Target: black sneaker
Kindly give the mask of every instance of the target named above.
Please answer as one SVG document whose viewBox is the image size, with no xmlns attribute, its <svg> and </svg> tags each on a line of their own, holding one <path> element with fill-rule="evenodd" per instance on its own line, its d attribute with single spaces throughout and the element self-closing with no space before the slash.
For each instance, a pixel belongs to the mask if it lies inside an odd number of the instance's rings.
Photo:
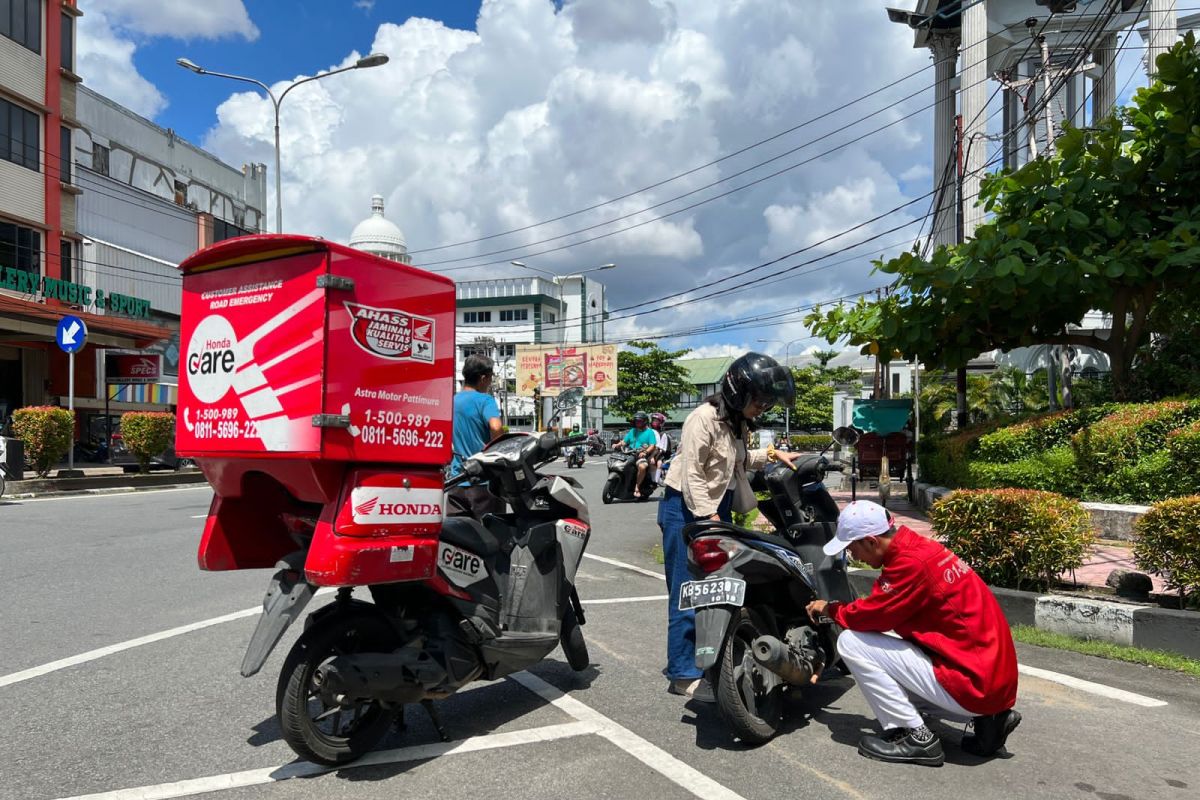
<svg viewBox="0 0 1200 800">
<path fill-rule="evenodd" d="M 927 738 L 917 738 L 912 730 L 905 728 L 897 728 L 886 731 L 882 736 L 866 735 L 859 741 L 858 750 L 861 755 L 876 760 L 894 763 L 912 763 L 926 766 L 941 767 L 944 762 L 944 755 L 940 740 L 934 733 L 927 731 Z"/>
<path fill-rule="evenodd" d="M 975 717 L 973 721 L 974 733 L 963 737 L 960 745 L 964 751 L 980 757 L 990 757 L 1003 748 L 1009 735 L 1017 728 L 1022 718 L 1019 713 L 1011 709 L 994 715 Z"/>
</svg>

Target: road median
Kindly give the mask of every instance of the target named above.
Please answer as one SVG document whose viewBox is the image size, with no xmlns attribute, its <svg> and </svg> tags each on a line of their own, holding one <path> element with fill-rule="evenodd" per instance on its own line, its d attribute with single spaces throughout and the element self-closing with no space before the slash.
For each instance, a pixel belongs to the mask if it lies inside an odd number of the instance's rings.
<svg viewBox="0 0 1200 800">
<path fill-rule="evenodd" d="M 9 481 L 0 502 L 56 496 L 134 492 L 178 486 L 187 486 L 206 483 L 206 479 L 202 472 L 192 469 L 174 472 L 141 474 L 105 475 L 65 478 L 52 478 Z"/>
</svg>

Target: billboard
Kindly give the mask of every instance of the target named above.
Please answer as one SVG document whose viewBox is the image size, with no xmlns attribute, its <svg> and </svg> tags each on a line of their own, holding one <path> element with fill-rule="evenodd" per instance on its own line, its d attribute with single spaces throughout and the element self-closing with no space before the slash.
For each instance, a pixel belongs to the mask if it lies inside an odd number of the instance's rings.
<svg viewBox="0 0 1200 800">
<path fill-rule="evenodd" d="M 105 353 L 105 374 L 107 384 L 155 384 L 162 378 L 163 358 L 161 354 L 147 353 L 143 354 L 115 353 Z"/>
<path fill-rule="evenodd" d="M 615 396 L 617 392 L 617 345 L 517 345 L 516 366 L 517 396 L 533 396 L 536 390 L 541 396 L 557 396 L 563 389 L 583 388 L 587 396 Z"/>
</svg>

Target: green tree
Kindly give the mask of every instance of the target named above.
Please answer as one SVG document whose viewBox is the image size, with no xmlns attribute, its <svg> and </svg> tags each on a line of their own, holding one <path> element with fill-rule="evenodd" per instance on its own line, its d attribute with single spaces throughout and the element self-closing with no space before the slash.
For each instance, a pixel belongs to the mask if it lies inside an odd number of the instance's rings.
<svg viewBox="0 0 1200 800">
<path fill-rule="evenodd" d="M 834 390 L 825 370 L 819 367 L 807 367 L 802 369 L 793 368 L 792 373 L 796 388 L 796 396 L 791 412 L 791 427 L 793 431 L 798 430 L 830 431 L 832 427 Z"/>
<path fill-rule="evenodd" d="M 982 351 L 1040 344 L 1062 344 L 1091 347 L 1109 355 L 1115 394 L 1122 398 L 1131 394 L 1131 370 L 1137 353 L 1149 340 L 1153 310 L 1166 296 L 1195 308 L 1200 300 L 1200 184 L 1200 56 L 1191 35 L 1157 60 L 1158 81 L 1135 94 L 1134 102 L 1087 131 L 1068 127 L 1057 142 L 1054 156 L 1035 159 L 1017 171 L 1005 171 L 985 178 L 979 200 L 992 217 L 964 244 L 939 248 L 928 260 L 910 252 L 877 265 L 878 270 L 896 277 L 893 291 L 877 301 L 814 311 L 805 322 L 832 343 L 843 336 L 859 346 L 877 342 L 882 351 L 896 350 L 949 369 L 962 366 Z M 1101 336 L 1070 329 L 1092 308 L 1111 314 L 1112 330 Z"/>
<path fill-rule="evenodd" d="M 812 356 L 816 358 L 822 370 L 827 370 L 829 362 L 840 354 L 840 351 L 833 349 L 828 350 L 819 350 L 812 352 Z"/>
<path fill-rule="evenodd" d="M 680 396 L 695 391 L 688 370 L 676 362 L 691 350 L 666 351 L 651 341 L 631 341 L 628 346 L 634 349 L 619 351 L 618 356 L 618 394 L 609 405 L 612 412 L 628 418 L 638 411 L 668 413 L 678 406 Z"/>
</svg>

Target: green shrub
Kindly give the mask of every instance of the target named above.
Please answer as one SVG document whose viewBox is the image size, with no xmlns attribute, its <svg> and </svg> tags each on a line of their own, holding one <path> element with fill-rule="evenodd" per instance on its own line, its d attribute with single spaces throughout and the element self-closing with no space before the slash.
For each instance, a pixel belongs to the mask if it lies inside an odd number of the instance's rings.
<svg viewBox="0 0 1200 800">
<path fill-rule="evenodd" d="M 74 441 L 74 418 L 71 412 L 62 408 L 50 406 L 36 406 L 17 409 L 13 414 L 13 433 L 23 442 L 25 457 L 39 477 L 47 477 L 50 471 L 70 451 Z"/>
<path fill-rule="evenodd" d="M 1071 438 L 1082 480 L 1082 490 L 1085 497 L 1112 498 L 1124 495 L 1139 460 L 1164 447 L 1168 433 L 1200 417 L 1200 402 L 1164 401 L 1160 403 L 1122 406 L 1093 425 L 1081 430 Z"/>
<path fill-rule="evenodd" d="M 1196 421 L 1169 433 L 1166 440 L 1167 459 L 1170 466 L 1170 479 L 1172 483 L 1172 494 L 1179 495 L 1200 494 L 1200 421 Z"/>
<path fill-rule="evenodd" d="M 1031 583 L 1048 589 L 1062 572 L 1079 567 L 1095 537 L 1089 513 L 1078 503 L 1054 493 L 1016 489 L 957 491 L 937 502 L 929 512 L 934 528 L 948 547 L 974 568 L 988 584 L 1019 589 Z"/>
<path fill-rule="evenodd" d="M 819 452 L 829 445 L 832 440 L 831 435 L 791 435 L 789 440 L 790 446 L 793 451 L 807 452 Z"/>
<path fill-rule="evenodd" d="M 1077 494 L 1078 480 L 1075 469 L 1075 457 L 1071 447 L 1064 445 L 1009 463 L 990 463 L 982 461 L 973 461 L 969 463 L 970 488 L 1011 488 L 1032 489 L 1070 495 Z"/>
<path fill-rule="evenodd" d="M 1122 407 L 1115 404 L 1108 404 L 1038 415 L 980 437 L 977 449 L 978 457 L 985 461 L 1000 463 L 1010 463 L 1039 454 L 1069 442 L 1072 435 Z"/>
<path fill-rule="evenodd" d="M 1137 538 L 1134 549 L 1134 557 L 1139 569 L 1161 575 L 1169 587 L 1178 591 L 1182 606 L 1189 598 L 1193 601 L 1200 599 L 1200 495 L 1167 500 L 1158 503 L 1135 523 Z"/>
<path fill-rule="evenodd" d="M 175 428 L 175 416 L 169 413 L 157 412 L 128 412 L 121 416 L 120 428 L 124 443 L 128 450 L 138 458 L 140 468 L 143 473 L 147 470 L 150 459 L 162 453 L 172 441 Z"/>
</svg>

